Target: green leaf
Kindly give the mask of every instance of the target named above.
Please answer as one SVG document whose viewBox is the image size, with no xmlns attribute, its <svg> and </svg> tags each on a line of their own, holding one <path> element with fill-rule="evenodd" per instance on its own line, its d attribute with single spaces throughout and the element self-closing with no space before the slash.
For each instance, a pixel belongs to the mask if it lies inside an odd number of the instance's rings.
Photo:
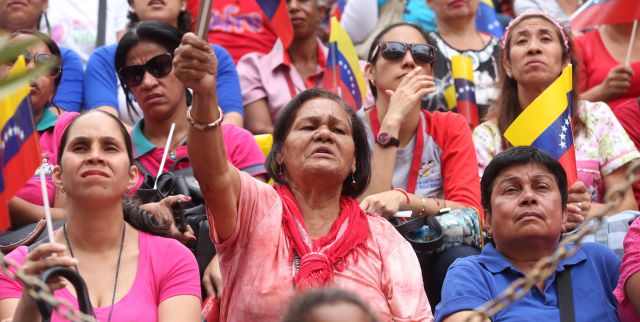
<svg viewBox="0 0 640 322">
<path fill-rule="evenodd" d="M 5 79 L 0 80 L 0 98 L 4 97 L 18 88 L 26 84 L 42 75 L 49 73 L 50 69 L 53 64 L 51 62 L 47 63 L 39 64 L 34 68 L 27 69 L 24 73 L 11 78 Z"/>
<path fill-rule="evenodd" d="M 36 44 L 42 40 L 34 37 L 27 37 L 27 38 L 10 42 L 6 40 L 2 41 L 0 37 L 0 64 L 5 64 L 14 61 L 16 57 L 28 50 L 30 47 Z"/>
</svg>

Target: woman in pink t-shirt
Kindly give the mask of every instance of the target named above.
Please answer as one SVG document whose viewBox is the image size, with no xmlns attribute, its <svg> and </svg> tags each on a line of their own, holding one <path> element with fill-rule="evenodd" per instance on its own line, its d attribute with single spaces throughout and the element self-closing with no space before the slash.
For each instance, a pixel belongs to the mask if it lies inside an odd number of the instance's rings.
<svg viewBox="0 0 640 322">
<path fill-rule="evenodd" d="M 67 221 L 63 228 L 55 232 L 53 243 L 44 243 L 29 251 L 23 245 L 7 256 L 19 263 L 25 274 L 36 277 L 49 267 L 64 266 L 76 269 L 85 282 L 96 317 L 101 321 L 152 321 L 200 321 L 200 290 L 198 269 L 195 259 L 187 248 L 175 240 L 153 235 L 167 235 L 176 228 L 167 221 L 155 219 L 127 199 L 122 201 L 126 191 L 134 186 L 137 178 L 137 169 L 133 164 L 131 141 L 123 125 L 114 115 L 95 110 L 73 120 L 62 136 L 53 178 L 54 184 L 66 194 L 65 212 Z M 21 284 L 0 273 L 0 320 L 13 317 L 14 321 L 32 321 L 41 319 L 38 309 Z M 57 296 L 76 303 L 75 294 L 60 278 L 47 281 Z M 171 203 L 183 197 L 177 196 L 163 201 L 168 214 Z M 64 320 L 59 316 L 54 314 L 53 321 Z"/>
<path fill-rule="evenodd" d="M 335 94 L 319 89 L 306 90 L 295 97 L 282 112 L 274 128 L 274 142 L 267 160 L 267 170 L 277 183 L 275 189 L 254 179 L 230 165 L 225 157 L 223 135 L 219 126 L 224 116 L 218 111 L 216 93 L 210 90 L 215 84 L 216 59 L 207 42 L 192 34 L 186 34 L 176 52 L 174 67 L 176 75 L 188 87 L 194 90 L 194 103 L 187 113 L 190 125 L 188 146 L 194 172 L 205 197 L 211 229 L 210 233 L 218 251 L 224 287 L 220 306 L 222 321 L 279 321 L 292 296 L 299 290 L 330 285 L 353 292 L 363 299 L 383 321 L 432 321 L 433 317 L 423 287 L 419 263 L 411 247 L 384 218 L 363 211 L 355 198 L 365 190 L 371 174 L 370 155 L 365 128 L 353 110 Z"/>
</svg>

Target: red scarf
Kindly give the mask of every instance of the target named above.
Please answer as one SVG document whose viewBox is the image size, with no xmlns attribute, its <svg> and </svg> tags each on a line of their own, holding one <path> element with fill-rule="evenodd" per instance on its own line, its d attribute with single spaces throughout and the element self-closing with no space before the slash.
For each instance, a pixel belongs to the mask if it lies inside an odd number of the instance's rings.
<svg viewBox="0 0 640 322">
<path fill-rule="evenodd" d="M 296 252 L 300 258 L 300 268 L 293 281 L 297 288 L 316 287 L 332 283 L 334 270 L 343 271 L 347 266 L 347 256 L 351 254 L 354 259 L 354 263 L 357 262 L 357 256 L 356 247 L 366 251 L 366 241 L 370 234 L 368 222 L 366 213 L 360 208 L 358 202 L 352 198 L 344 196 L 340 197 L 340 213 L 332 225 L 328 234 L 312 242 L 296 201 L 289 187 L 285 185 L 276 185 L 275 188 L 283 203 L 283 209 L 282 226 L 289 243 L 290 260 L 293 260 L 293 253 Z"/>
</svg>

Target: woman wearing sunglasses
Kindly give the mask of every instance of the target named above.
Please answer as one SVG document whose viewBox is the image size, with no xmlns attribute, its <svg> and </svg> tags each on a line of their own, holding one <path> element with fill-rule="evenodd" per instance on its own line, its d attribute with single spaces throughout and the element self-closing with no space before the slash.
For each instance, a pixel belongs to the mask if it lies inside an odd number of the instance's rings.
<svg viewBox="0 0 640 322">
<path fill-rule="evenodd" d="M 369 80 L 376 99 L 375 106 L 358 112 L 367 127 L 370 144 L 374 151 L 372 158 L 373 168 L 371 182 L 360 205 L 364 209 L 390 217 L 400 210 L 410 210 L 415 214 L 434 216 L 443 208 L 457 209 L 471 206 L 480 209 L 480 194 L 476 160 L 470 129 L 462 116 L 451 112 L 428 112 L 420 108 L 422 96 L 435 91 L 432 66 L 436 57 L 436 49 L 428 44 L 424 31 L 419 26 L 408 23 L 397 23 L 389 26 L 378 34 L 370 49 L 365 74 Z M 441 267 L 434 264 L 423 269 L 425 283 L 430 301 L 434 306 L 438 302 L 441 283 L 449 261 Z M 426 269 L 438 266 L 440 275 L 427 274 Z M 475 249 L 464 248 L 457 257 L 470 253 L 478 253 Z"/>
<path fill-rule="evenodd" d="M 83 77 L 83 62 L 81 57 L 74 50 L 60 45 L 59 49 L 61 58 L 60 63 L 62 71 L 62 76 L 58 82 L 58 89 L 48 103 L 49 107 L 60 108 L 66 111 L 73 111 L 78 112 L 82 109 L 83 99 L 83 91 L 82 87 Z M 13 33 L 19 30 L 39 30 L 40 22 L 44 16 L 46 21 L 47 1 L 24 1 L 0 0 L 0 40 L 9 37 Z M 49 28 L 47 35 L 51 36 L 51 31 Z"/>
<path fill-rule="evenodd" d="M 32 68 L 41 63 L 53 62 L 53 66 L 48 74 L 41 75 L 32 82 L 30 88 L 30 97 L 32 111 L 39 137 L 40 148 L 43 156 L 50 165 L 55 165 L 58 144 L 61 133 L 77 113 L 65 113 L 59 115 L 48 108 L 49 103 L 54 96 L 62 78 L 62 70 L 60 64 L 62 57 L 59 47 L 46 35 L 34 30 L 18 30 L 9 37 L 11 42 L 35 38 L 39 40 L 23 54 L 27 63 L 27 68 Z M 35 222 L 43 217 L 43 199 L 38 173 L 11 199 L 9 205 L 12 227 L 16 227 Z M 45 174 L 48 191 L 49 206 L 54 206 L 56 197 L 55 188 L 51 180 L 50 167 Z M 55 207 L 52 212 L 53 219 L 62 219 L 64 215 L 61 209 Z M 0 65 L 0 75 L 5 74 L 11 68 L 13 64 Z M 59 199 L 57 205 L 60 205 L 61 199 Z"/>
<path fill-rule="evenodd" d="M 429 6 L 435 13 L 437 25 L 437 30 L 428 33 L 427 38 L 428 42 L 439 50 L 434 67 L 435 82 L 438 90 L 428 95 L 425 103 L 427 109 L 446 111 L 450 110 L 445 97 L 445 91 L 453 85 L 451 57 L 455 55 L 464 55 L 471 58 L 473 62 L 473 73 L 475 88 L 475 96 L 480 120 L 484 119 L 491 102 L 497 95 L 496 85 L 498 72 L 498 65 L 499 39 L 488 34 L 482 33 L 476 29 L 476 16 L 479 0 L 458 1 L 440 0 L 426 0 Z"/>
<path fill-rule="evenodd" d="M 113 65 L 117 44 L 97 48 L 89 59 L 85 73 L 84 90 L 84 95 L 86 109 L 101 109 L 119 116 L 124 123 L 131 126 L 143 116 L 139 106 L 140 102 L 132 99 L 121 90 L 116 68 Z M 167 23 L 186 33 L 191 30 L 191 16 L 186 10 L 185 0 L 169 0 L 153 2 L 145 0 L 128 0 L 131 7 L 128 28 L 133 28 L 136 22 L 153 20 Z M 227 51 L 221 46 L 213 45 L 214 51 L 219 58 L 219 62 L 217 90 L 226 94 L 220 98 L 220 105 L 226 116 L 225 123 L 232 124 L 242 127 L 244 114 L 238 77 L 233 60 Z"/>
</svg>

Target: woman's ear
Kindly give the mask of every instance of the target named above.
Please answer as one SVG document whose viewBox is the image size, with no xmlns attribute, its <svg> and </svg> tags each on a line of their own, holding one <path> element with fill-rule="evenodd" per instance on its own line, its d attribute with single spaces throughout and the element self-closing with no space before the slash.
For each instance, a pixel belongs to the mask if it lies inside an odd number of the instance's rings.
<svg viewBox="0 0 640 322">
<path fill-rule="evenodd" d="M 129 171 L 129 181 L 127 187 L 128 191 L 129 190 L 136 186 L 138 179 L 139 171 L 136 165 L 131 165 Z"/>
<path fill-rule="evenodd" d="M 186 1 L 185 0 L 181 0 L 181 8 L 180 6 L 181 11 L 185 11 L 187 9 L 186 5 Z"/>
<path fill-rule="evenodd" d="M 61 169 L 60 165 L 57 165 L 53 166 L 52 180 L 57 189 L 62 190 L 63 188 L 63 182 L 61 177 L 62 173 L 61 174 Z"/>
<path fill-rule="evenodd" d="M 490 211 L 486 209 L 484 211 L 484 218 L 483 223 L 489 237 L 493 237 L 493 232 L 491 224 L 491 219 L 492 215 Z"/>
<path fill-rule="evenodd" d="M 374 70 L 374 65 L 368 62 L 367 62 L 364 69 L 364 74 L 365 78 L 369 81 L 375 86 L 375 78 L 373 74 Z"/>
<path fill-rule="evenodd" d="M 512 70 L 510 62 L 505 57 L 503 60 L 503 67 L 507 76 L 510 78 L 513 78 Z"/>
</svg>

